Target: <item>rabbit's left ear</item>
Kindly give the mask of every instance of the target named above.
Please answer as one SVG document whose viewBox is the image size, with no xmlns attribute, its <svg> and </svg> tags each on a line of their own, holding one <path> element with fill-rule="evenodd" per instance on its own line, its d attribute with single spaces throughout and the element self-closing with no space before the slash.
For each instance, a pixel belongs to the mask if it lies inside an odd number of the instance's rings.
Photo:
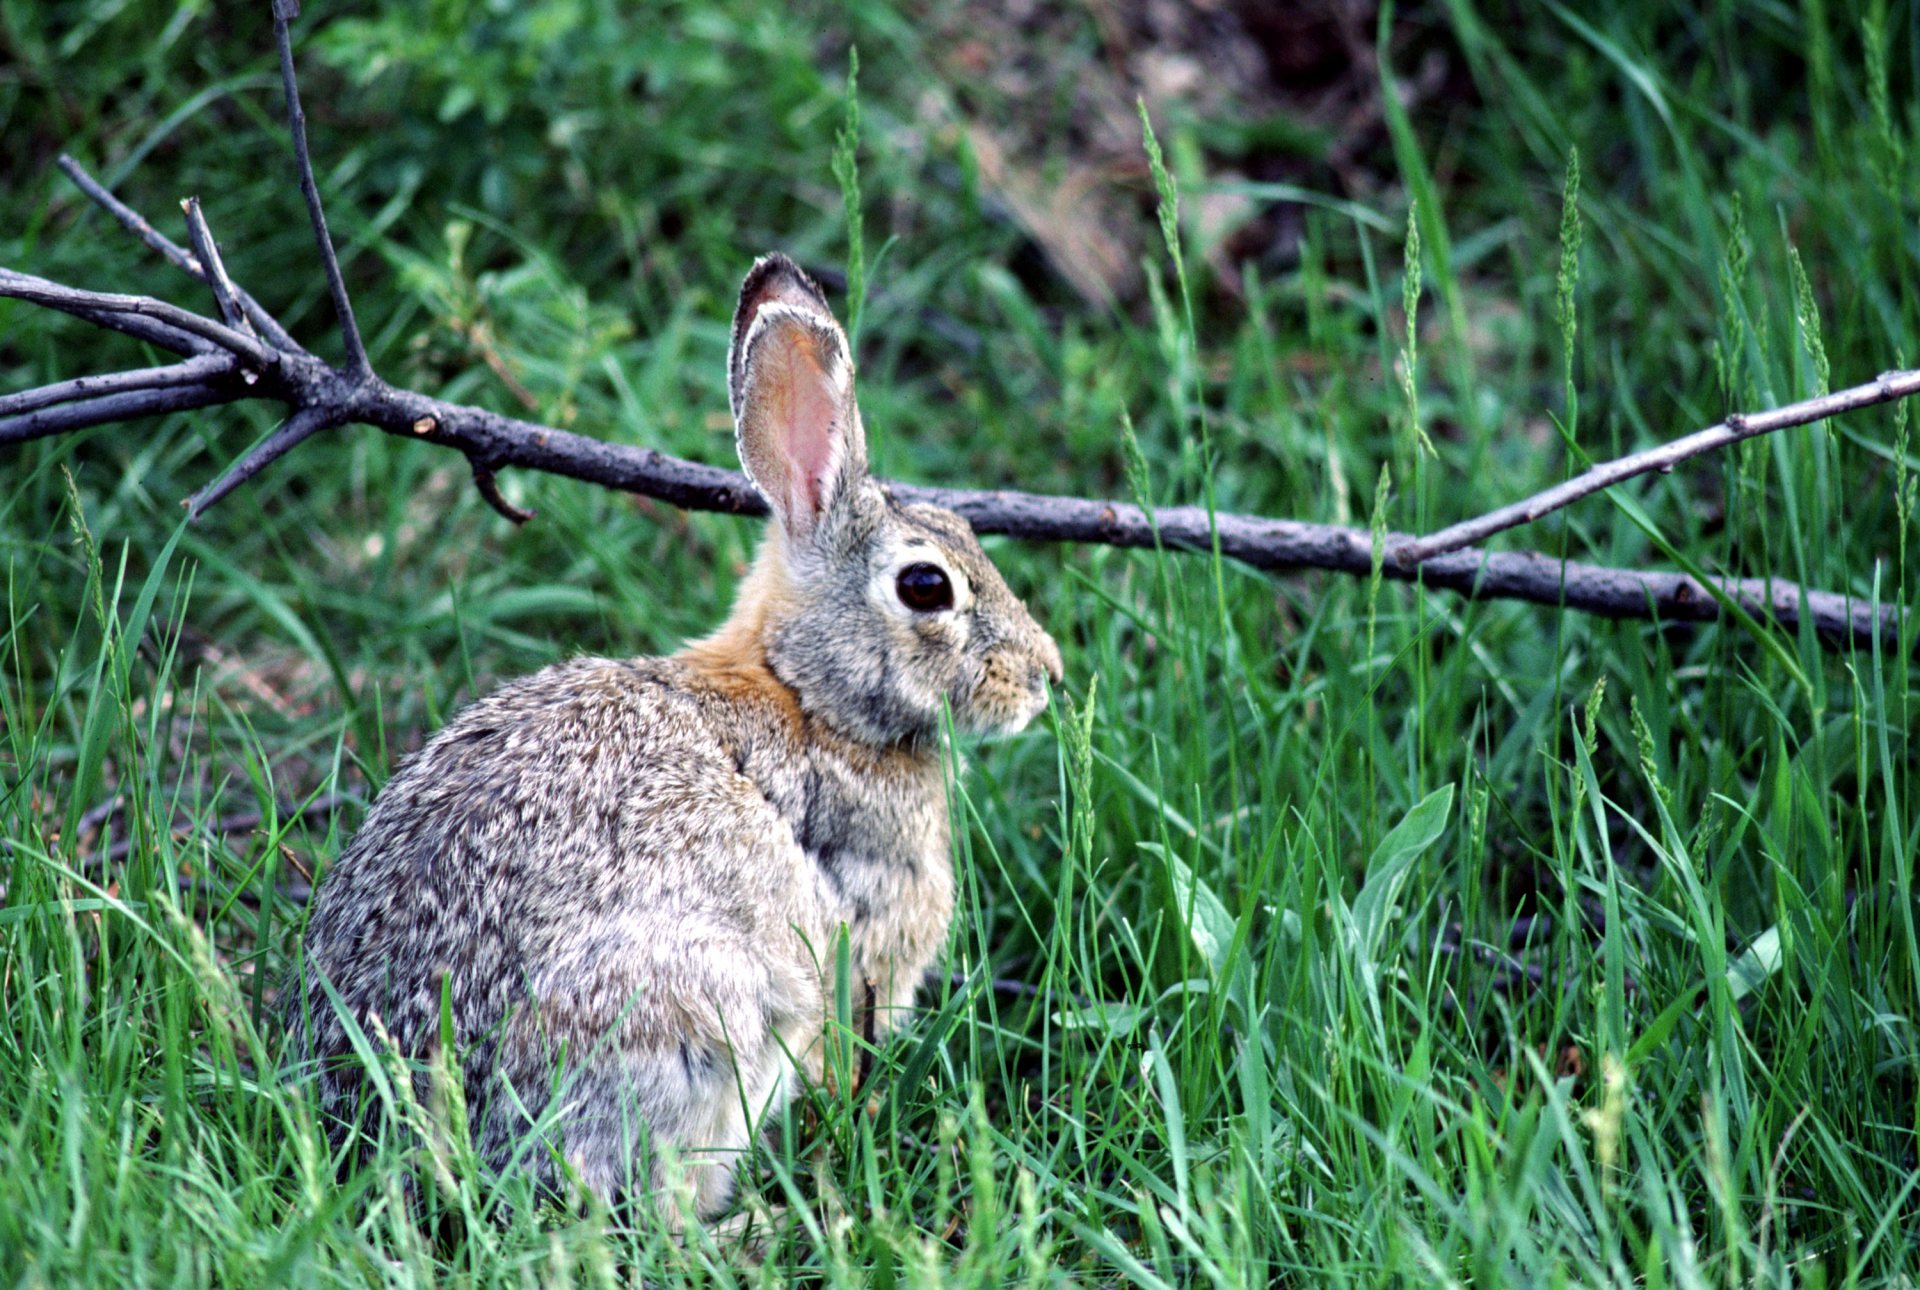
<svg viewBox="0 0 1920 1290">
<path fill-rule="evenodd" d="M 730 395 L 741 462 L 789 534 L 804 538 L 867 474 L 864 435 L 854 398 L 852 365 L 848 342 L 817 286 L 785 256 L 770 255 L 757 262 L 743 284 L 733 329 L 729 358 Z"/>
</svg>

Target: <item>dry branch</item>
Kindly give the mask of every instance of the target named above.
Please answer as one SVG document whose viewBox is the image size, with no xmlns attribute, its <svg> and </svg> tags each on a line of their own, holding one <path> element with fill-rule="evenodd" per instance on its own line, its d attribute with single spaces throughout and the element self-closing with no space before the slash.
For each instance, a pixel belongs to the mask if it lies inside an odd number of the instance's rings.
<svg viewBox="0 0 1920 1290">
<path fill-rule="evenodd" d="M 106 424 L 176 411 L 190 410 L 248 398 L 249 391 L 238 385 L 225 386 L 205 380 L 148 389 L 136 389 L 75 402 L 63 403 L 21 415 L 0 419 L 0 444 L 18 443 Z"/>
<path fill-rule="evenodd" d="M 175 267 L 196 280 L 211 285 L 212 280 L 204 266 L 195 258 L 158 231 L 143 217 L 122 202 L 94 178 L 71 156 L 62 154 L 56 164 L 81 192 L 112 215 L 123 227 Z M 246 292 L 236 286 L 234 290 L 239 303 L 249 319 L 275 347 L 284 350 L 299 349 L 298 344 L 277 320 Z"/>
<path fill-rule="evenodd" d="M 219 322 L 171 304 L 149 297 L 84 291 L 0 267 L 0 294 L 94 321 L 105 318 L 149 320 L 207 343 L 193 347 L 203 351 L 209 347 L 221 348 L 262 368 L 276 364 L 277 352 Z M 177 343 L 155 341 L 179 352 Z"/>
<path fill-rule="evenodd" d="M 228 279 L 196 202 L 187 207 L 194 256 L 173 243 L 65 156 L 59 165 L 82 191 L 171 264 L 212 288 L 222 322 L 147 297 L 94 294 L 0 268 L 0 295 L 32 301 L 126 333 L 186 358 L 184 363 L 100 377 L 83 377 L 0 399 L 0 445 L 161 412 L 254 398 L 283 402 L 290 414 L 281 426 L 189 502 L 195 517 L 320 429 L 357 424 L 455 449 L 468 459 L 481 497 L 515 523 L 532 517 L 500 495 L 495 472 L 513 466 L 641 494 L 690 510 L 762 515 L 766 504 L 741 474 L 441 400 L 386 384 L 369 365 L 327 229 L 307 149 L 287 27 L 294 0 L 275 0 L 274 16 L 298 174 L 345 344 L 347 363 L 335 369 L 300 345 L 258 302 Z M 1620 618 L 1707 623 L 1723 616 L 1716 591 L 1752 615 L 1790 629 L 1807 620 L 1830 645 L 1897 639 L 1903 615 L 1853 597 L 1772 579 L 1720 579 L 1712 590 L 1687 575 L 1593 566 L 1529 552 L 1488 552 L 1465 545 L 1530 520 L 1620 481 L 1754 435 L 1920 391 L 1920 373 L 1903 372 L 1817 400 L 1728 421 L 1656 449 L 1603 465 L 1542 494 L 1432 535 L 1389 534 L 1385 539 L 1384 576 L 1483 599 L 1515 599 Z M 1213 551 L 1266 572 L 1319 569 L 1366 577 L 1374 567 L 1373 537 L 1364 529 L 1173 508 L 1146 514 L 1137 505 L 1075 497 L 892 485 L 901 500 L 934 502 L 963 514 L 978 531 L 1039 540 Z"/>
<path fill-rule="evenodd" d="M 1729 415 L 1723 422 L 1656 447 L 1596 465 L 1584 473 L 1533 496 L 1447 528 L 1391 547 L 1388 559 L 1404 565 L 1418 564 L 1446 552 L 1462 549 L 1502 531 L 1527 524 L 1583 498 L 1645 473 L 1669 473 L 1679 462 L 1780 429 L 1817 422 L 1828 417 L 1920 393 L 1920 371 L 1890 371 L 1868 383 L 1758 413 Z"/>
<path fill-rule="evenodd" d="M 100 376 L 84 376 L 12 395 L 0 396 L 0 419 L 46 407 L 127 391 L 144 390 L 197 384 L 228 371 L 232 361 L 220 355 L 203 354 L 177 364 L 134 370 Z"/>
</svg>

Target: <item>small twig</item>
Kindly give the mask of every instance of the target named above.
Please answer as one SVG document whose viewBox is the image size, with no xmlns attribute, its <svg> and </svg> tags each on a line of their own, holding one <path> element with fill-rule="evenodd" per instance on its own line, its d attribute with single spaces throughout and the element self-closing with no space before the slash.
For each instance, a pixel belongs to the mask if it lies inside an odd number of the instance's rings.
<svg viewBox="0 0 1920 1290">
<path fill-rule="evenodd" d="M 323 264 L 346 351 L 346 372 L 356 381 L 371 377 L 371 368 L 345 286 L 337 255 L 329 234 L 309 154 L 304 113 L 297 88 L 291 42 L 290 22 L 299 13 L 299 0 L 272 0 L 275 34 L 279 53 L 285 98 L 301 188 Z"/>
<path fill-rule="evenodd" d="M 860 1011 L 860 1032 L 862 1043 L 858 1067 L 854 1077 L 854 1090 L 857 1092 L 866 1088 L 870 1080 L 874 1057 L 878 1049 L 877 1024 L 877 983 L 868 977 L 864 983 L 863 1001 Z"/>
<path fill-rule="evenodd" d="M 316 432 L 336 424 L 327 410 L 317 407 L 305 407 L 294 412 L 285 422 L 217 479 L 188 500 L 190 518 L 197 520 L 210 508 L 273 462 L 290 451 Z"/>
<path fill-rule="evenodd" d="M 0 418 L 9 417 L 64 403 L 129 391 L 192 385 L 234 370 L 234 360 L 226 354 L 203 354 L 176 364 L 140 369 L 100 376 L 85 376 L 10 395 L 0 396 Z"/>
<path fill-rule="evenodd" d="M 336 792 L 321 793 L 306 803 L 298 806 L 286 805 L 278 811 L 279 818 L 288 822 L 309 816 L 330 813 L 353 799 L 347 794 Z M 265 820 L 264 813 L 257 808 L 221 816 L 210 824 L 209 833 L 221 835 L 259 827 Z M 129 833 L 113 842 L 103 857 L 107 865 L 121 862 L 131 854 L 133 839 Z M 190 820 L 175 826 L 175 832 L 182 832 Z M 303 877 L 311 878 L 303 872 Z"/>
<path fill-rule="evenodd" d="M 106 825 L 124 807 L 120 792 L 117 788 L 113 794 L 84 813 L 77 822 L 76 837 L 83 837 Z"/>
<path fill-rule="evenodd" d="M 249 397 L 244 386 L 204 381 L 152 389 L 136 389 L 80 401 L 68 402 L 17 416 L 0 418 L 0 444 L 20 443 L 109 423 L 233 402 Z"/>
<path fill-rule="evenodd" d="M 259 888 L 252 886 L 235 887 L 205 878 L 182 874 L 176 877 L 178 890 L 206 896 L 221 901 L 233 899 L 249 906 L 259 906 L 261 899 Z M 304 906 L 312 895 L 312 885 L 306 881 L 277 885 L 271 889 L 274 895 L 297 906 Z"/>
<path fill-rule="evenodd" d="M 475 485 L 482 498 L 497 512 L 517 525 L 525 523 L 536 517 L 537 512 L 517 506 L 502 495 L 493 469 L 481 465 L 477 459 L 471 462 Z"/>
<path fill-rule="evenodd" d="M 251 336 L 167 302 L 144 296 L 84 291 L 0 267 L 0 293 L 64 312 L 89 317 L 98 314 L 131 316 L 150 319 L 199 338 L 263 368 L 278 364 L 279 354 Z"/>
<path fill-rule="evenodd" d="M 1534 988 L 1542 987 L 1546 978 L 1545 969 L 1541 966 L 1501 952 L 1493 947 L 1477 941 L 1462 946 L 1457 929 L 1449 928 L 1434 944 L 1438 952 L 1457 957 L 1464 954 L 1495 970 L 1490 982 L 1493 988 L 1504 993 L 1522 982 Z"/>
<path fill-rule="evenodd" d="M 1729 415 L 1723 422 L 1660 446 L 1597 465 L 1576 477 L 1522 500 L 1426 536 L 1388 546 L 1388 561 L 1406 567 L 1478 543 L 1499 532 L 1530 523 L 1587 496 L 1648 472 L 1669 472 L 1680 462 L 1763 434 L 1920 393 L 1920 370 L 1885 372 L 1872 382 L 1758 413 Z"/>
<path fill-rule="evenodd" d="M 62 154 L 55 164 L 81 192 L 115 218 L 122 226 L 175 267 L 200 282 L 211 285 L 208 271 L 197 259 L 157 230 L 143 217 L 116 197 L 69 155 Z M 276 319 L 248 293 L 236 287 L 235 295 L 250 320 L 275 348 L 285 351 L 300 350 L 300 346 Z"/>
<path fill-rule="evenodd" d="M 189 232 L 190 242 L 200 263 L 206 271 L 208 283 L 227 326 L 257 339 L 257 335 L 239 304 L 236 292 L 222 260 L 198 198 L 192 196 L 182 203 Z"/>
<path fill-rule="evenodd" d="M 1049 999 L 1064 998 L 1075 1006 L 1083 1008 L 1092 1006 L 1091 1000 L 1074 992 L 1052 992 L 1020 979 L 1004 977 L 991 977 L 985 983 L 994 994 L 1026 999 Z M 955 972 L 949 975 L 949 984 L 955 988 L 964 988 L 976 980 L 971 973 Z"/>
<path fill-rule="evenodd" d="M 1523 948 L 1548 941 L 1552 936 L 1554 925 L 1553 916 L 1546 914 L 1519 915 L 1507 928 L 1507 939 L 1509 948 Z"/>
</svg>

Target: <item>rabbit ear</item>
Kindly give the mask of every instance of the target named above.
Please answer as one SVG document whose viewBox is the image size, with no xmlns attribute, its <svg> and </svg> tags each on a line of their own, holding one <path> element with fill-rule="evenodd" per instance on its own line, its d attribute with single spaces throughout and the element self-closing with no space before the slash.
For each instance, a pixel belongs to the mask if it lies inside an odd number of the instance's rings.
<svg viewBox="0 0 1920 1290">
<path fill-rule="evenodd" d="M 852 363 L 847 341 L 818 287 L 786 257 L 772 254 L 758 261 L 743 283 L 729 354 L 730 395 L 741 462 L 789 534 L 805 537 L 866 473 L 864 434 L 854 400 Z"/>
</svg>

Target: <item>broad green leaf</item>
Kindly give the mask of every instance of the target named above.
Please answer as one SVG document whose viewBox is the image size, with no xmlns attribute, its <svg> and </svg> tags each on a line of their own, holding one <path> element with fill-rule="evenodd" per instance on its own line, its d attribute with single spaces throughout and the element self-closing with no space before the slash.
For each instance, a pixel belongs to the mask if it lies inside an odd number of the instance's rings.
<svg viewBox="0 0 1920 1290">
<path fill-rule="evenodd" d="M 1225 966 L 1225 959 L 1233 940 L 1235 923 L 1217 894 L 1180 859 L 1159 843 L 1141 842 L 1139 848 L 1161 859 L 1174 903 L 1173 911 L 1216 978 Z"/>
<path fill-rule="evenodd" d="M 1412 863 L 1438 839 L 1447 824 L 1454 796 L 1454 785 L 1449 784 L 1428 795 L 1382 838 L 1367 866 L 1366 877 L 1352 907 L 1352 917 L 1362 945 L 1369 959 L 1377 953 L 1394 905 Z"/>
<path fill-rule="evenodd" d="M 1133 1004 L 1097 1002 L 1061 1010 L 1053 1014 L 1052 1023 L 1068 1031 L 1095 1031 L 1111 1037 L 1122 1038 L 1132 1033 L 1141 1023 L 1152 1015 L 1151 1009 Z"/>
<path fill-rule="evenodd" d="M 1760 986 L 1783 965 L 1784 958 L 1778 924 L 1766 928 L 1728 967 L 1727 980 L 1732 999 L 1737 1001 Z"/>
</svg>

